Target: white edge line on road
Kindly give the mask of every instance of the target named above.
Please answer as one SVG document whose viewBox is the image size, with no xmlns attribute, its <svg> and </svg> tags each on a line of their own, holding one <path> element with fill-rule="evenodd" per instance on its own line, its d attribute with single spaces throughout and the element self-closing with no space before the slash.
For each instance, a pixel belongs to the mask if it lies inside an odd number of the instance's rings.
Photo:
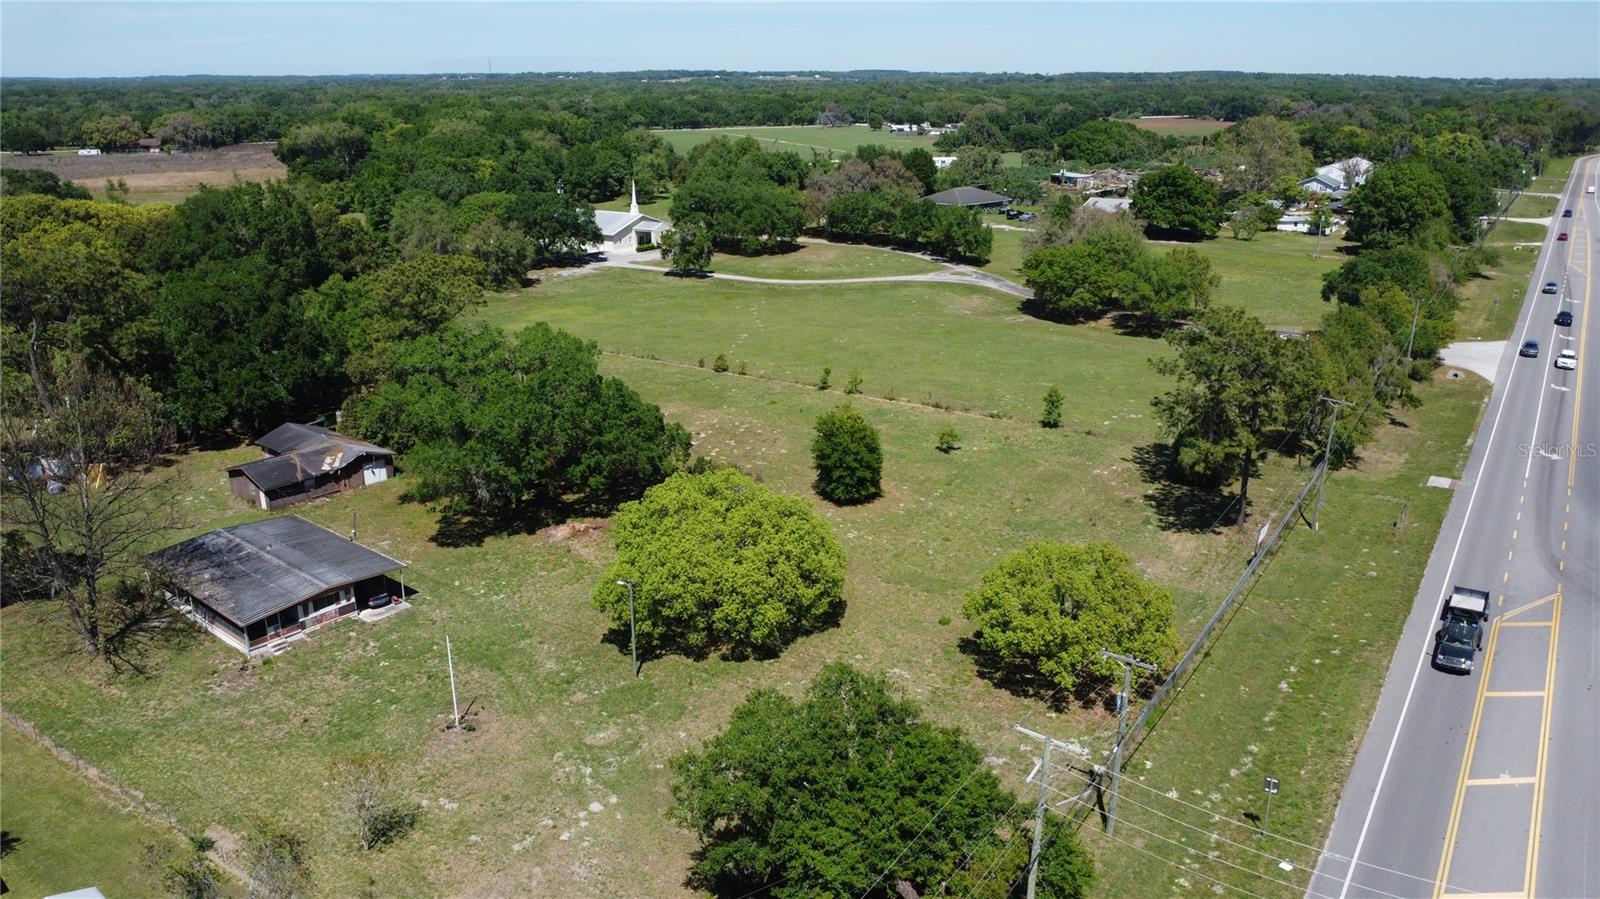
<svg viewBox="0 0 1600 899">
<path fill-rule="evenodd" d="M 1427 653 L 1423 651 L 1419 655 L 1374 788 L 1339 894 L 1339 899 L 1346 899 L 1375 809 L 1379 799 Z M 1478 469 L 1448 565 L 1445 570 L 1439 603 L 1450 588 L 1450 579 L 1470 518 L 1478 490 L 1483 481 L 1482 475 L 1488 464 L 1501 416 L 1507 404 L 1518 365 L 1513 361 Z M 1518 343 L 1525 339 L 1533 320 L 1533 314 L 1539 294 L 1535 293 L 1528 305 L 1527 318 Z M 1561 197 L 1565 202 L 1567 192 L 1583 182 L 1580 177 L 1572 179 Z M 1554 228 L 1546 237 L 1546 251 L 1554 245 Z M 1577 170 L 1588 158 L 1580 158 L 1573 163 Z M 1541 290 L 1544 274 L 1540 274 L 1536 279 Z M 1547 269 L 1550 261 L 1547 257 L 1540 269 Z M 1431 630 L 1424 628 L 1424 637 L 1431 638 Z"/>
</svg>

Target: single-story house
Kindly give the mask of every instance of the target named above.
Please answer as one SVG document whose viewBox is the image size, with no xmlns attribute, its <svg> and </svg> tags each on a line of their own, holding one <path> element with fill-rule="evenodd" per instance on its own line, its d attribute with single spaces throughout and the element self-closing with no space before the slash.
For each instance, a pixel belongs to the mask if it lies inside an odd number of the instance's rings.
<svg viewBox="0 0 1600 899">
<path fill-rule="evenodd" d="M 1093 182 L 1094 178 L 1092 174 L 1061 170 L 1050 174 L 1050 180 L 1054 183 L 1069 187 L 1089 187 Z"/>
<path fill-rule="evenodd" d="M 1009 202 L 1007 198 L 991 191 L 975 186 L 962 186 L 933 194 L 925 198 L 939 205 L 984 209 L 994 209 L 1005 205 Z"/>
<path fill-rule="evenodd" d="M 626 212 L 595 210 L 595 222 L 601 233 L 601 241 L 585 248 L 586 253 L 631 253 L 660 245 L 662 236 L 667 229 L 667 224 L 661 220 L 641 213 L 638 207 L 635 185 L 631 190 L 630 209 Z"/>
<path fill-rule="evenodd" d="M 1364 183 L 1371 172 L 1374 164 L 1363 157 L 1353 157 L 1319 167 L 1311 177 L 1300 181 L 1299 186 L 1306 190 L 1317 193 L 1332 194 L 1342 191 L 1348 191 Z"/>
<path fill-rule="evenodd" d="M 959 159 L 955 156 L 933 156 L 932 158 L 936 169 L 942 169 L 947 168 Z"/>
<path fill-rule="evenodd" d="M 1331 220 L 1327 228 L 1320 231 L 1311 224 L 1310 216 L 1305 214 L 1289 214 L 1281 217 L 1276 226 L 1276 230 L 1288 232 L 1311 234 L 1333 234 L 1338 228 L 1339 224 L 1337 220 Z"/>
<path fill-rule="evenodd" d="M 159 152 L 163 142 L 158 138 L 150 137 L 140 139 L 136 142 L 139 149 L 151 152 Z"/>
<path fill-rule="evenodd" d="M 241 500 L 267 510 L 385 481 L 394 474 L 394 453 L 387 449 L 311 424 L 285 423 L 256 441 L 265 453 L 263 458 L 227 468 L 230 491 Z"/>
<path fill-rule="evenodd" d="M 270 651 L 322 625 L 365 609 L 387 607 L 392 600 L 405 598 L 403 582 L 396 588 L 387 576 L 406 567 L 400 562 L 293 514 L 212 531 L 145 556 L 148 566 L 169 581 L 174 591 L 170 598 L 203 628 L 247 655 Z"/>
<path fill-rule="evenodd" d="M 95 156 L 102 155 L 101 149 L 97 148 L 81 148 L 76 151 L 77 156 Z"/>
</svg>

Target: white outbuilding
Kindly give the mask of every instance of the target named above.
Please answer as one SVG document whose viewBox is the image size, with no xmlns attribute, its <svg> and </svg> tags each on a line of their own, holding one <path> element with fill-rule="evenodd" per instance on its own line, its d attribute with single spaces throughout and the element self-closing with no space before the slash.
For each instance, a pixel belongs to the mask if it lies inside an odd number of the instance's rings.
<svg viewBox="0 0 1600 899">
<path fill-rule="evenodd" d="M 601 233 L 601 241 L 586 248 L 587 253 L 633 253 L 659 246 L 667 224 L 661 220 L 639 212 L 635 186 L 631 190 L 630 206 L 628 212 L 597 210 L 594 214 L 596 223 Z"/>
</svg>

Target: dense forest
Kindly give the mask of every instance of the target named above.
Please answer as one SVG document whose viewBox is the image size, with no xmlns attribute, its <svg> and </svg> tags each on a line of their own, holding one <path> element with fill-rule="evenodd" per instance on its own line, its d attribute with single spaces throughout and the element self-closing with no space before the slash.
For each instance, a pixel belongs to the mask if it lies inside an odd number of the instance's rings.
<svg viewBox="0 0 1600 899">
<path fill-rule="evenodd" d="M 298 124 L 340 119 L 371 131 L 390 117 L 425 129 L 426 119 L 470 114 L 567 135 L 575 118 L 600 131 L 654 128 L 812 124 L 831 107 L 838 122 L 981 122 L 963 143 L 992 143 L 1017 151 L 1041 145 L 1091 119 L 1145 115 L 1192 115 L 1235 121 L 1262 114 L 1294 119 L 1320 161 L 1348 154 L 1352 128 L 1375 142 L 1366 155 L 1378 157 L 1404 148 L 1407 140 L 1460 131 L 1538 152 L 1571 153 L 1600 134 L 1600 80 L 1488 80 L 1203 72 L 1152 74 L 1079 73 L 1059 76 L 885 72 L 743 73 L 675 71 L 663 72 L 491 75 L 237 78 L 196 77 L 95 80 L 6 79 L 3 149 L 19 150 L 96 143 L 121 127 L 207 145 L 278 139 Z"/>
</svg>

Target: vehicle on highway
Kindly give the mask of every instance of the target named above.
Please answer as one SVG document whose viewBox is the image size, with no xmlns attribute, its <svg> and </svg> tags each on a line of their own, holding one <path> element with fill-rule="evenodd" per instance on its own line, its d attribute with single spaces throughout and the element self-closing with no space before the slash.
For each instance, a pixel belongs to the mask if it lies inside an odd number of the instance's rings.
<svg viewBox="0 0 1600 899">
<path fill-rule="evenodd" d="M 1539 343 L 1535 340 L 1526 340 L 1522 345 L 1519 352 L 1520 356 L 1531 358 L 1535 358 L 1539 356 L 1540 348 Z"/>
<path fill-rule="evenodd" d="M 1568 234 L 1565 232 L 1560 232 L 1557 237 L 1557 241 L 1563 242 L 1568 240 Z"/>
<path fill-rule="evenodd" d="M 1559 288 L 1557 282 L 1552 280 L 1545 282 L 1542 288 L 1542 293 L 1549 294 L 1556 294 Z"/>
<path fill-rule="evenodd" d="M 1570 209 L 1565 209 L 1562 214 L 1562 218 L 1568 218 L 1572 217 L 1573 211 Z"/>
<path fill-rule="evenodd" d="M 1596 187 L 1592 185 L 1586 188 L 1586 193 L 1593 196 L 1596 192 Z"/>
<path fill-rule="evenodd" d="M 1571 326 L 1573 323 L 1573 314 L 1569 311 L 1564 310 L 1557 313 L 1554 320 L 1555 325 L 1560 326 Z"/>
<path fill-rule="evenodd" d="M 1432 662 L 1436 669 L 1466 674 L 1473 670 L 1475 652 L 1483 648 L 1483 634 L 1490 596 L 1488 591 L 1458 586 L 1453 587 L 1441 613 L 1442 625 L 1436 633 Z"/>
<path fill-rule="evenodd" d="M 1559 352 L 1557 357 L 1554 362 L 1554 366 L 1558 369 L 1567 370 L 1575 370 L 1577 365 L 1577 356 L 1576 351 L 1568 349 L 1564 349 Z"/>
</svg>

